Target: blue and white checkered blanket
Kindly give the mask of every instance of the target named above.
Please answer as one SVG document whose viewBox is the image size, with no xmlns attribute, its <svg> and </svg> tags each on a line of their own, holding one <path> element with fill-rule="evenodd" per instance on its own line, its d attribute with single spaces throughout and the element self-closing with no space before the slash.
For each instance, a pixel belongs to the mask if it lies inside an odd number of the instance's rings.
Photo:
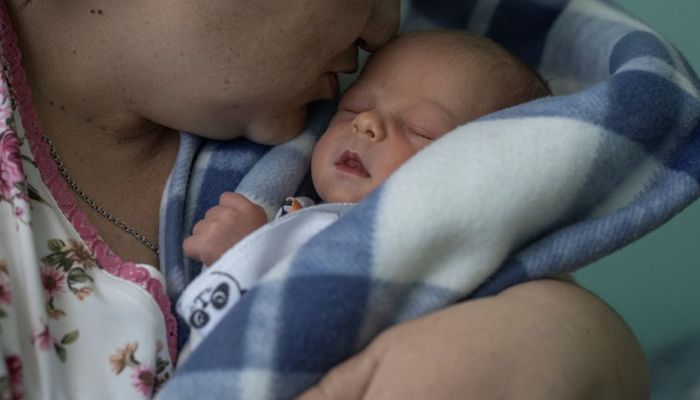
<svg viewBox="0 0 700 400">
<path fill-rule="evenodd" d="M 258 285 L 252 288 L 181 366 L 159 395 L 165 399 L 205 398 L 287 399 L 317 381 L 325 372 L 362 348 L 386 327 L 471 297 L 490 295 L 519 282 L 572 271 L 610 253 L 658 227 L 700 195 L 700 81 L 681 55 L 654 31 L 619 9 L 612 1 L 594 0 L 413 0 L 403 24 L 405 30 L 439 26 L 480 32 L 506 45 L 541 72 L 557 96 L 498 112 L 456 129 L 405 164 L 386 183 L 337 222 L 271 270 Z M 245 142 L 215 143 L 185 136 L 162 210 L 162 263 L 165 267 L 170 295 L 175 299 L 198 272 L 198 267 L 182 257 L 180 242 L 224 190 L 237 190 L 272 210 L 301 183 L 312 144 L 332 113 L 332 104 L 316 106 L 304 135 L 287 144 L 271 149 Z M 180 340 L 186 339 L 186 324 L 181 322 Z"/>
</svg>

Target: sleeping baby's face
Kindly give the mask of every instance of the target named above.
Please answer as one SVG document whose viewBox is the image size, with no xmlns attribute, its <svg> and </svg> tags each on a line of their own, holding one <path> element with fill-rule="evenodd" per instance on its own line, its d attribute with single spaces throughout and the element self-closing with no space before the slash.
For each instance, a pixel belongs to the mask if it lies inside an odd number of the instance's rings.
<svg viewBox="0 0 700 400">
<path fill-rule="evenodd" d="M 478 68 L 465 69 L 464 65 L 454 69 L 455 58 L 438 46 L 432 46 L 424 40 L 399 40 L 376 52 L 369 62 L 360 78 L 342 98 L 336 114 L 315 148 L 312 161 L 312 178 L 318 194 L 325 202 L 358 202 L 377 187 L 403 163 L 420 150 L 447 132 L 472 119 L 475 108 L 470 99 L 489 98 L 484 85 L 478 80 L 485 78 Z"/>
</svg>

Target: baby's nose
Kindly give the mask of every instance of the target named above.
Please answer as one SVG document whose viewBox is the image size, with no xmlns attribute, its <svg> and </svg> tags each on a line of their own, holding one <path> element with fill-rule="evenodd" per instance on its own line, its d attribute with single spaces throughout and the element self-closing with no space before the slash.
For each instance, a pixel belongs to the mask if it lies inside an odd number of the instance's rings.
<svg viewBox="0 0 700 400">
<path fill-rule="evenodd" d="M 386 136 L 386 128 L 380 116 L 374 111 L 370 110 L 358 114 L 354 119 L 352 125 L 353 132 L 365 136 L 374 141 L 382 141 Z"/>
</svg>

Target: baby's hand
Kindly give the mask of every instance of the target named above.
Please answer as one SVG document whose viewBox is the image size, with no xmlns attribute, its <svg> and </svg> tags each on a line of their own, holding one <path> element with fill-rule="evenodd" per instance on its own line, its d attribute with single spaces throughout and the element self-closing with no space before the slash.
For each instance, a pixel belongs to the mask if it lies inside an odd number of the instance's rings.
<svg viewBox="0 0 700 400">
<path fill-rule="evenodd" d="M 183 242 L 184 251 L 187 256 L 200 261 L 207 265 L 211 265 L 230 248 L 246 236 L 262 226 L 267 222 L 267 217 L 263 208 L 253 203 L 239 193 L 226 192 L 221 195 L 219 205 L 213 207 L 208 210 L 203 219 L 196 223 L 193 229 L 193 234 Z"/>
</svg>

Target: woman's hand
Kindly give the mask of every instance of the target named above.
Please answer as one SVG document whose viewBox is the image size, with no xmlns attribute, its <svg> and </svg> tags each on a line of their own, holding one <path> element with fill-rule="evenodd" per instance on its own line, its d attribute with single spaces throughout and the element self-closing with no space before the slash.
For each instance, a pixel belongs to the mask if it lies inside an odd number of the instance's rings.
<svg viewBox="0 0 700 400">
<path fill-rule="evenodd" d="M 238 193 L 226 192 L 220 196 L 220 204 L 211 208 L 205 213 L 204 218 L 196 223 L 193 228 L 193 234 L 183 242 L 183 249 L 187 256 L 200 261 L 207 265 L 211 265 L 231 247 L 267 222 L 267 217 L 263 209 Z"/>
<path fill-rule="evenodd" d="M 409 399 L 534 399 L 649 399 L 648 376 L 644 357 L 633 335 L 621 319 L 608 307 L 590 293 L 572 284 L 551 280 L 541 280 L 518 285 L 496 296 L 462 303 L 387 330 L 359 354 L 338 366 L 326 375 L 319 384 L 303 394 L 300 400 Z"/>
</svg>

